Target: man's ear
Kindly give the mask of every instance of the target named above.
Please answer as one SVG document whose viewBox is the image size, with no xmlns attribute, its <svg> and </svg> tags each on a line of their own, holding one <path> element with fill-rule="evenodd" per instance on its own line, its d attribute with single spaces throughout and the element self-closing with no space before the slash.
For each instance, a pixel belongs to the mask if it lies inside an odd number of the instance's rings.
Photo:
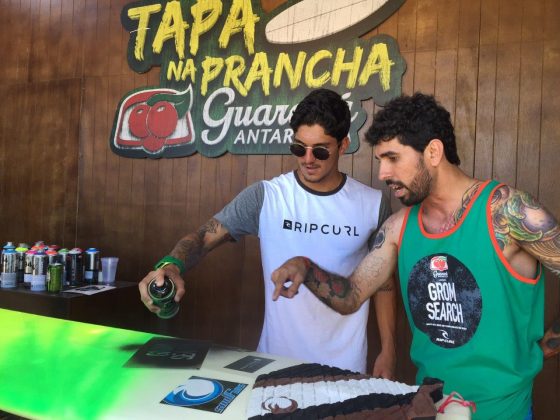
<svg viewBox="0 0 560 420">
<path fill-rule="evenodd" d="M 339 156 L 342 156 L 350 145 L 350 141 L 348 136 L 346 136 L 341 142 L 339 149 Z"/>
<path fill-rule="evenodd" d="M 424 158 L 430 165 L 434 167 L 438 166 L 445 157 L 444 147 L 443 142 L 439 139 L 432 139 L 425 148 L 424 153 Z"/>
</svg>

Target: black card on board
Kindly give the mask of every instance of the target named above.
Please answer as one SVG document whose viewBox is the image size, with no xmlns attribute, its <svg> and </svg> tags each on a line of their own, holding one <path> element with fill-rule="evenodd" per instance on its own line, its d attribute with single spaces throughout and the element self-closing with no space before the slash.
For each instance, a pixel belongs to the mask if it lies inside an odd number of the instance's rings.
<svg viewBox="0 0 560 420">
<path fill-rule="evenodd" d="M 274 361 L 274 359 L 272 359 L 250 355 L 238 360 L 224 367 L 230 369 L 252 373 L 256 371 Z"/>
<path fill-rule="evenodd" d="M 210 346 L 209 342 L 204 341 L 170 338 L 157 337 L 151 339 L 138 349 L 132 357 L 125 364 L 126 367 L 143 367 L 166 368 L 180 368 L 199 369 L 206 356 Z"/>
</svg>

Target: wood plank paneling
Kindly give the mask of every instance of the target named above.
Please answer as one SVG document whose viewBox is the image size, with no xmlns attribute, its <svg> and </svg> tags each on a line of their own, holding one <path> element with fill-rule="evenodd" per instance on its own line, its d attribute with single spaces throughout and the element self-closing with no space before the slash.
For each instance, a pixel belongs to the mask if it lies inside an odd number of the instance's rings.
<svg viewBox="0 0 560 420">
<path fill-rule="evenodd" d="M 496 94 L 496 63 L 497 49 L 496 45 L 481 45 L 479 52 L 478 85 L 477 96 L 476 140 L 474 158 L 474 176 L 479 179 L 483 180 L 490 179 L 493 175 L 493 154 L 494 132 L 494 118 Z"/>
<path fill-rule="evenodd" d="M 495 104 L 493 177 L 515 187 L 517 156 L 517 138 L 519 95 L 520 44 L 499 44 L 497 54 L 496 96 Z"/>
<path fill-rule="evenodd" d="M 0 103 L 1 125 L 2 140 L 0 142 L 2 157 L 0 164 L 2 171 L 2 218 L 5 222 L 2 228 L 3 239 L 18 242 L 32 242 L 41 238 L 61 245 L 73 240 L 75 233 L 75 223 L 77 212 L 76 194 L 78 142 L 77 144 L 79 101 L 81 93 L 80 80 L 70 80 L 16 85 L 0 86 L 0 94 L 3 99 Z M 14 160 L 12 156 L 21 157 Z"/>
<path fill-rule="evenodd" d="M 477 107 L 476 88 L 478 81 L 477 75 L 478 63 L 478 48 L 460 48 L 458 51 L 455 115 L 454 122 L 458 153 L 461 160 L 460 168 L 472 177 L 474 174 L 474 157 L 476 141 L 476 119 Z"/>
<path fill-rule="evenodd" d="M 416 20 L 417 0 L 410 0 L 405 2 L 397 12 L 398 20 L 397 31 L 398 29 L 397 37 L 399 48 L 402 53 L 413 51 L 416 49 Z M 408 64 L 411 61 L 407 61 Z"/>
<path fill-rule="evenodd" d="M 480 38 L 481 12 L 481 0 L 460 0 L 459 23 L 458 43 L 459 47 L 478 47 Z"/>
<path fill-rule="evenodd" d="M 522 43 L 520 70 L 519 103 L 518 146 L 517 150 L 518 156 L 516 183 L 517 188 L 529 192 L 534 196 L 538 195 L 540 145 L 536 145 L 536 139 L 540 138 L 541 124 L 543 52 L 542 43 Z"/>
</svg>

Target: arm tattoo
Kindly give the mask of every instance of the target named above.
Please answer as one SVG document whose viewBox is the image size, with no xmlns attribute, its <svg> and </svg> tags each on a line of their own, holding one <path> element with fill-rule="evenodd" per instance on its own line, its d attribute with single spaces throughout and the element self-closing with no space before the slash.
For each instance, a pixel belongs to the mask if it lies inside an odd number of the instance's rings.
<svg viewBox="0 0 560 420">
<path fill-rule="evenodd" d="M 385 227 L 383 225 L 376 235 L 374 241 L 372 249 L 376 249 L 381 248 L 381 247 L 385 241 L 386 236 Z"/>
<path fill-rule="evenodd" d="M 497 240 L 502 250 L 511 240 L 527 247 L 538 259 L 555 273 L 560 275 L 560 228 L 553 216 L 549 213 L 531 196 L 527 193 L 519 191 L 512 191 L 508 186 L 502 186 L 497 190 L 492 198 L 492 218 Z"/>
<path fill-rule="evenodd" d="M 327 272 L 311 261 L 310 265 L 306 273 L 304 280 L 304 284 L 322 301 L 331 308 L 338 310 L 348 308 L 351 313 L 354 304 L 353 303 L 357 301 L 360 290 L 358 286 L 350 282 L 348 278 Z"/>
<path fill-rule="evenodd" d="M 212 243 L 210 247 L 206 246 L 204 241 L 206 234 L 213 234 L 217 233 L 221 225 L 217 220 L 212 218 L 199 228 L 197 232 L 187 235 L 178 242 L 173 250 L 172 249 L 171 255 L 184 261 L 187 270 L 194 266 L 212 249 L 228 241 L 233 241 L 233 239 L 229 233 L 225 235 L 217 241 Z"/>
</svg>

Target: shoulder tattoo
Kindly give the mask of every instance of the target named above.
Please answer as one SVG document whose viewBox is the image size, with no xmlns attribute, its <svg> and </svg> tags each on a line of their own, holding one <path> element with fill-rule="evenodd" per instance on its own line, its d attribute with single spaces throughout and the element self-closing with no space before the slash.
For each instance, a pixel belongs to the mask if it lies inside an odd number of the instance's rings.
<svg viewBox="0 0 560 420">
<path fill-rule="evenodd" d="M 511 240 L 536 246 L 541 246 L 547 242 L 558 251 L 558 247 L 560 230 L 556 221 L 531 195 L 525 192 L 514 190 L 508 186 L 502 186 L 495 191 L 491 202 L 492 220 L 497 240 L 502 250 Z"/>
</svg>

